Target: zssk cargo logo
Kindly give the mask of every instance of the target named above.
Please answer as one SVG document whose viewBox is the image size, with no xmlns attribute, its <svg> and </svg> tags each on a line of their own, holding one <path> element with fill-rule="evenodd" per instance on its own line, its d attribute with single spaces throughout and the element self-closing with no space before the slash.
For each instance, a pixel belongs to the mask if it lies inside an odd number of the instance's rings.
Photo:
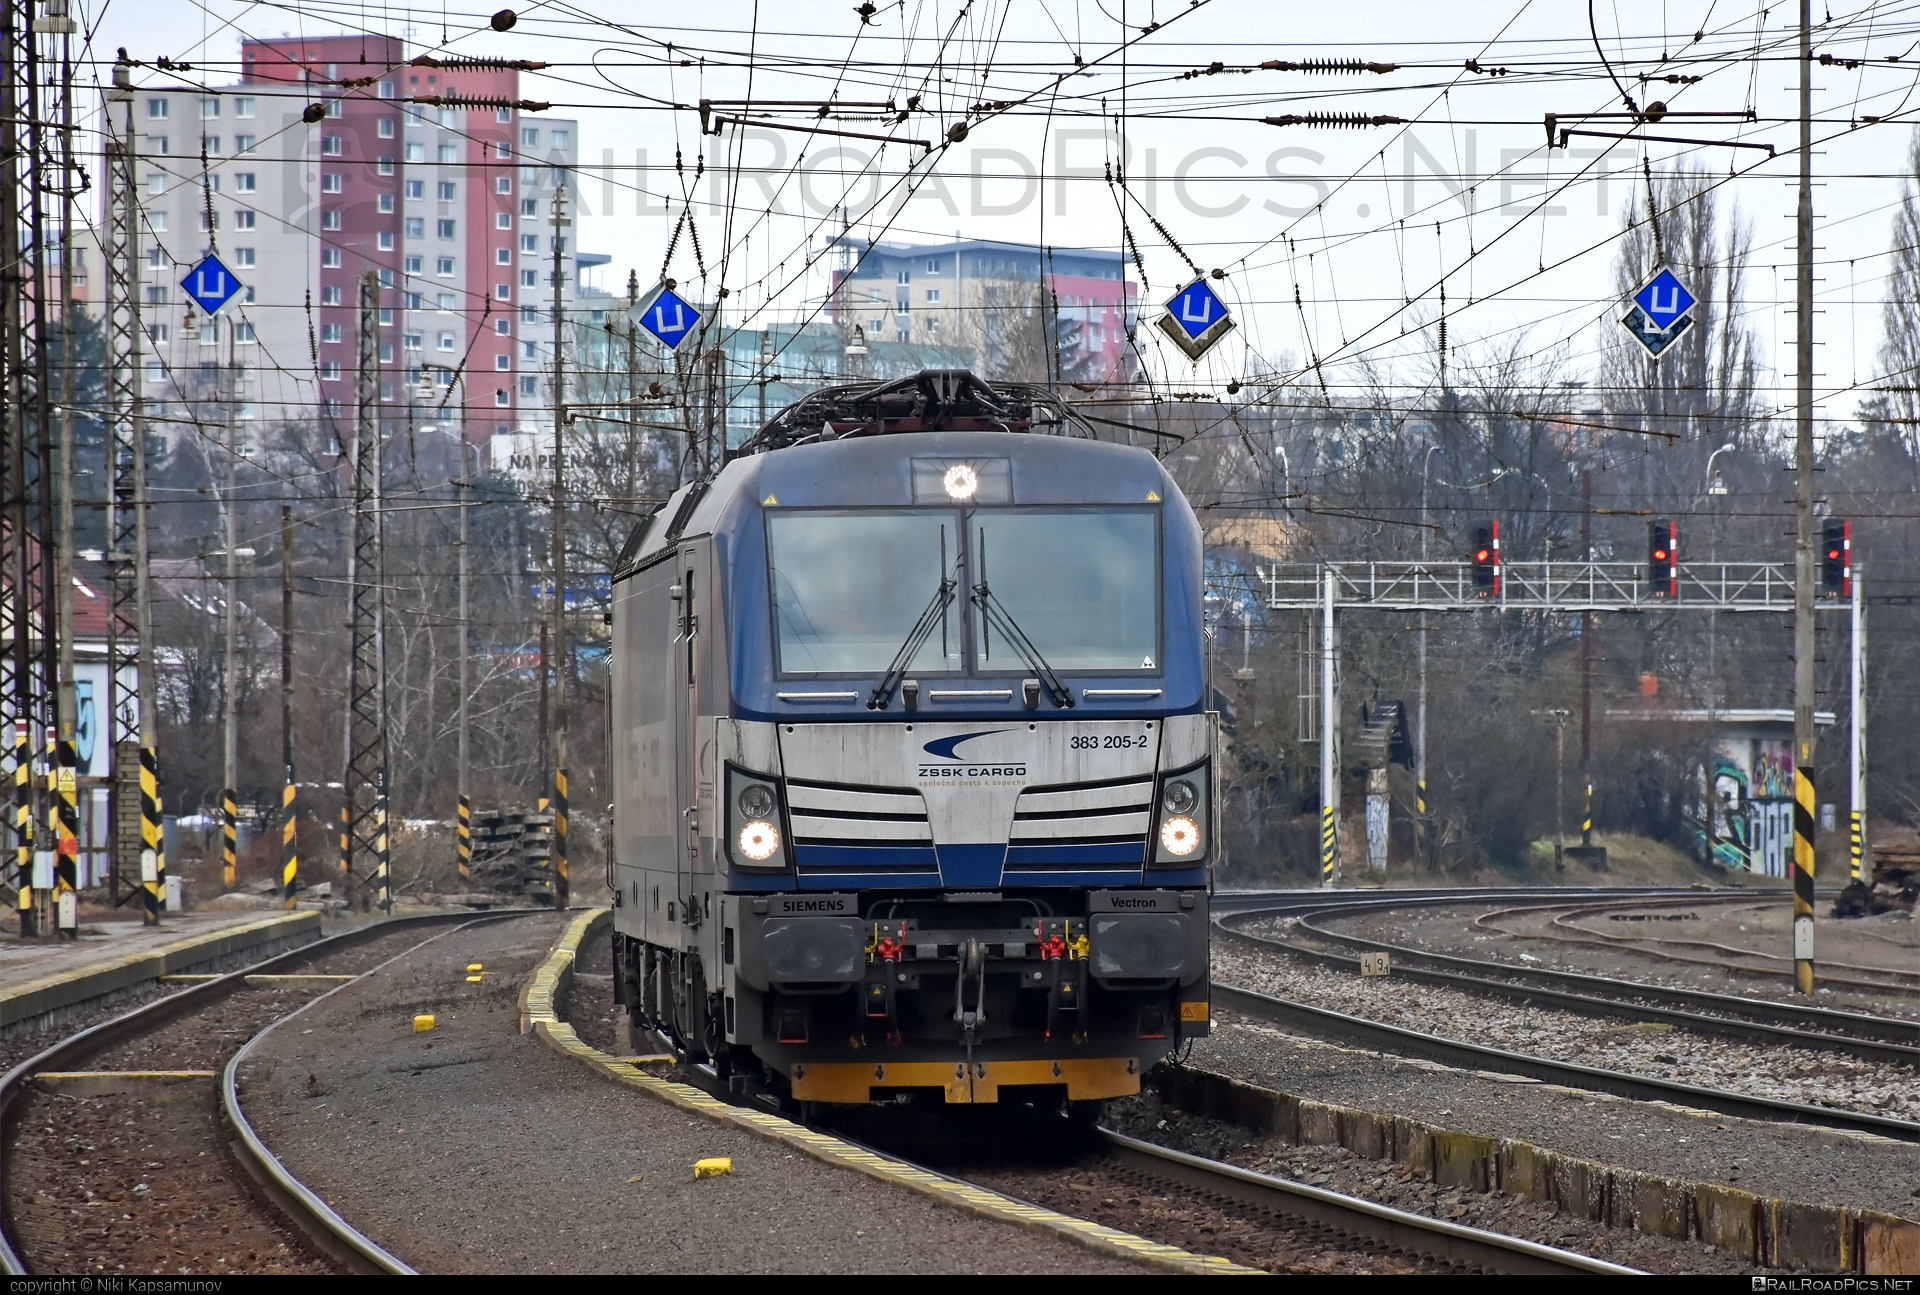
<svg viewBox="0 0 1920 1295">
<path fill-rule="evenodd" d="M 970 762 L 958 752 L 957 748 L 964 743 L 1009 731 L 1005 730 L 986 730 L 937 739 L 924 744 L 923 751 L 943 763 L 919 763 L 918 776 L 921 781 L 942 780 L 1025 779 L 1028 774 L 1025 762 L 995 764 Z"/>
</svg>

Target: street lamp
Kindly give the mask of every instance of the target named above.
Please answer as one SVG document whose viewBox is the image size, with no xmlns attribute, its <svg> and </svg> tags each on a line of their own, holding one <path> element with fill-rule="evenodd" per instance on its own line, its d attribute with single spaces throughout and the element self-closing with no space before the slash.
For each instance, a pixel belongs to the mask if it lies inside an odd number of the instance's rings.
<svg viewBox="0 0 1920 1295">
<path fill-rule="evenodd" d="M 1716 449 L 1710 456 L 1706 469 L 1707 493 L 1711 496 L 1724 496 L 1730 493 L 1723 477 L 1717 474 L 1714 469 L 1714 463 L 1720 455 L 1732 451 L 1735 447 L 1731 442 Z"/>
</svg>

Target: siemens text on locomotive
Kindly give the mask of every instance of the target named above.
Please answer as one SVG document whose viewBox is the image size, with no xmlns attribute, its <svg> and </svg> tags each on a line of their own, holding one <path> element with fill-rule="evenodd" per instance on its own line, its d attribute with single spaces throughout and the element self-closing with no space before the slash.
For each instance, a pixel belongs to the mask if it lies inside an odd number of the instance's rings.
<svg viewBox="0 0 1920 1295">
<path fill-rule="evenodd" d="M 987 384 L 962 371 L 929 371 L 905 380 L 824 389 L 778 414 L 710 480 L 685 486 L 635 531 L 615 573 L 612 666 L 616 987 L 629 1012 L 743 1085 L 764 1085 L 796 1102 L 861 1103 L 916 1094 L 948 1102 L 1093 1102 L 1138 1092 L 1143 1071 L 1181 1042 L 1208 1032 L 1208 879 L 1218 819 L 1202 664 L 1202 544 L 1194 514 L 1152 453 L 1098 437 L 1043 388 Z"/>
</svg>

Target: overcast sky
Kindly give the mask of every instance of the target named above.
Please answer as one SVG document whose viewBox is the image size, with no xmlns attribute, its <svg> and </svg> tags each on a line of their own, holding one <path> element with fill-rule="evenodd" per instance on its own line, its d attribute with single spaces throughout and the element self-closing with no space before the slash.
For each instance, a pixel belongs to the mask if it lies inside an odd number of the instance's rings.
<svg viewBox="0 0 1920 1295">
<path fill-rule="evenodd" d="M 1578 140 L 1549 153 L 1542 119 L 1623 110 L 1579 4 L 1560 0 L 1354 0 L 1340 4 L 1239 0 L 973 0 L 904 0 L 862 17 L 839 1 L 753 2 L 529 4 L 508 36 L 487 29 L 487 9 L 378 3 L 252 4 L 221 0 L 79 0 L 101 77 L 119 45 L 136 58 L 192 61 L 191 73 L 140 72 L 150 83 L 223 85 L 234 80 L 240 38 L 369 31 L 405 35 L 420 52 L 536 58 L 554 66 L 523 78 L 523 93 L 581 121 L 581 248 L 612 255 L 603 283 L 654 282 L 687 195 L 711 285 L 724 280 L 739 318 L 804 318 L 819 306 L 833 258 L 818 259 L 823 239 L 846 220 L 857 233 L 905 241 L 974 237 L 1120 250 L 1123 208 L 1156 303 L 1200 270 L 1225 269 L 1224 292 L 1243 327 L 1197 366 L 1160 343 L 1153 364 L 1181 388 L 1215 388 L 1266 364 L 1375 357 L 1411 378 L 1429 362 L 1443 285 L 1452 344 L 1523 338 L 1532 352 L 1562 345 L 1578 373 L 1625 308 L 1610 296 L 1613 241 L 1646 152 L 1656 170 L 1692 165 L 1725 180 L 1715 192 L 1753 230 L 1754 268 L 1744 302 L 1781 409 L 1791 405 L 1796 6 L 1720 0 L 1606 0 L 1595 7 L 1600 46 L 1626 93 L 1678 112 L 1648 132 L 1698 143 Z M 1819 395 L 1824 416 L 1845 418 L 1871 383 L 1891 222 L 1920 98 L 1920 5 L 1816 3 L 1816 51 L 1871 64 L 1819 67 L 1815 81 Z M 696 102 L 751 97 L 772 119 L 703 136 Z M 1408 123 L 1340 129 L 1264 124 L 1261 118 L 1309 113 L 1392 115 Z M 1257 70 L 1269 59 L 1395 63 L 1386 73 Z M 691 236 L 681 236 L 668 273 L 699 283 Z M 1125 151 L 1126 190 L 1106 177 Z M 810 125 L 889 141 L 807 133 Z M 1625 122 L 1597 118 L 1589 128 L 1625 131 Z M 841 106 L 823 120 L 811 106 L 831 99 Z M 1725 144 L 1775 144 L 1780 156 Z"/>
</svg>

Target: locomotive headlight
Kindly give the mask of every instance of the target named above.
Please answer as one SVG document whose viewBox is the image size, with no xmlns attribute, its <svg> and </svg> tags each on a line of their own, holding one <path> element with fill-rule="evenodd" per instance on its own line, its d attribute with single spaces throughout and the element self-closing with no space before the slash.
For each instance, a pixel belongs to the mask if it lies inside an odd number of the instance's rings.
<svg viewBox="0 0 1920 1295">
<path fill-rule="evenodd" d="M 1193 853 L 1200 843 L 1200 829 L 1193 819 L 1181 815 L 1168 818 L 1162 823 L 1160 833 L 1160 845 L 1165 852 L 1176 857 L 1184 857 Z"/>
<path fill-rule="evenodd" d="M 1190 814 L 1198 800 L 1198 792 L 1192 781 L 1183 778 L 1171 781 L 1166 785 L 1162 800 L 1163 807 L 1170 815 L 1185 815 Z"/>
<path fill-rule="evenodd" d="M 947 495 L 957 501 L 965 501 L 974 497 L 979 485 L 979 478 L 975 469 L 967 464 L 956 464 L 947 468 L 942 478 L 942 483 Z"/>
<path fill-rule="evenodd" d="M 774 801 L 771 791 L 763 785 L 750 782 L 739 794 L 736 803 L 743 818 L 765 820 L 772 816 Z"/>
<path fill-rule="evenodd" d="M 778 830 L 770 821 L 756 819 L 745 824 L 739 831 L 737 845 L 742 855 L 755 862 L 761 862 L 769 859 L 779 850 L 780 838 Z"/>
</svg>

